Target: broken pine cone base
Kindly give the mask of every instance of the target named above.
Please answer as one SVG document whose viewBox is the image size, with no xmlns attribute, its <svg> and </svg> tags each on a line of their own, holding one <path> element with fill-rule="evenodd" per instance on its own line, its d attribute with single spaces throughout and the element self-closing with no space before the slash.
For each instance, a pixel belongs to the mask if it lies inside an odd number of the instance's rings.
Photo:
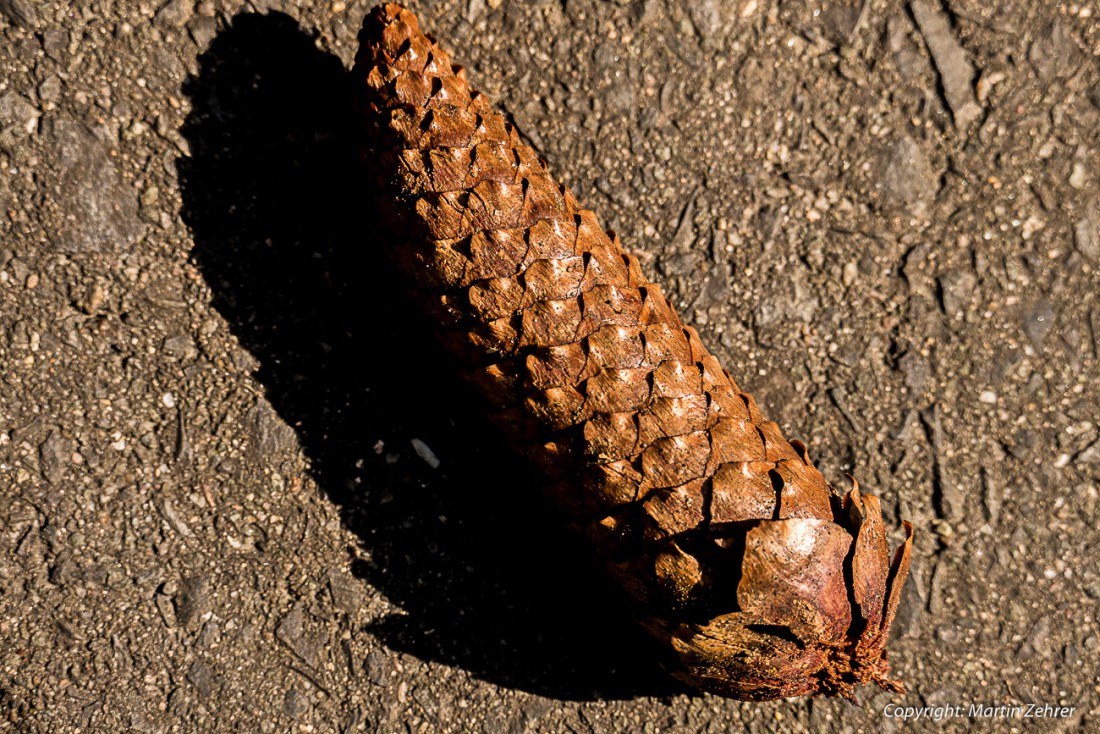
<svg viewBox="0 0 1100 734">
<path fill-rule="evenodd" d="M 421 28 L 412 12 L 393 4 L 374 9 L 365 20 L 355 67 L 358 105 L 364 130 L 364 157 L 391 240 L 390 256 L 414 283 L 413 298 L 438 325 L 438 335 L 482 397 L 495 424 L 550 477 L 549 495 L 576 529 L 589 538 L 599 559 L 632 600 L 636 619 L 664 648 L 672 675 L 700 689 L 749 701 L 818 693 L 852 697 L 857 683 L 874 682 L 893 691 L 902 688 L 888 677 L 885 644 L 908 568 L 912 528 L 891 561 L 878 500 L 854 488 L 842 499 L 830 489 L 801 444 L 788 442 L 675 314 L 658 288 L 645 279 L 636 260 L 555 180 L 540 159 Z"/>
</svg>

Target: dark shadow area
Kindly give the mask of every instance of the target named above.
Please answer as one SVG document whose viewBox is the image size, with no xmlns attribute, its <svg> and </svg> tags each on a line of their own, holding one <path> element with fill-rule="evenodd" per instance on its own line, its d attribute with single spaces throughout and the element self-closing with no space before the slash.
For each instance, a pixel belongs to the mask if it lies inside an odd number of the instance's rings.
<svg viewBox="0 0 1100 734">
<path fill-rule="evenodd" d="M 389 647 L 461 668 L 494 683 L 568 700 L 672 694 L 682 689 L 657 669 L 655 651 L 628 621 L 624 604 L 592 563 L 585 548 L 562 528 L 539 494 L 535 471 L 508 452 L 430 336 L 430 327 L 411 314 L 383 253 L 359 171 L 351 129 L 348 73 L 287 15 L 239 14 L 200 59 L 200 73 L 184 87 L 194 107 L 183 129 L 193 155 L 179 160 L 184 219 L 195 237 L 192 257 L 214 292 L 215 306 L 259 363 L 258 377 L 281 417 L 296 430 L 320 487 L 335 504 L 371 559 L 354 569 L 408 614 L 385 619 L 371 629 Z M 434 471 L 416 457 L 409 444 L 414 437 L 430 445 L 444 463 Z M 381 455 L 371 449 L 379 438 L 386 443 Z M 403 457 L 391 465 L 384 456 L 391 451 Z"/>
</svg>

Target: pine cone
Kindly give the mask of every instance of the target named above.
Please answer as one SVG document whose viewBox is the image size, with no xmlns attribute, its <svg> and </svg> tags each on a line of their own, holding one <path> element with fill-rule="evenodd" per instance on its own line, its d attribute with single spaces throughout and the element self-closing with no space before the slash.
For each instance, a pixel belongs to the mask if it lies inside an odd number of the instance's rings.
<svg viewBox="0 0 1100 734">
<path fill-rule="evenodd" d="M 373 9 L 364 22 L 354 71 L 366 169 L 377 188 L 383 225 L 391 235 L 390 256 L 415 285 L 413 298 L 439 325 L 439 336 L 484 398 L 493 421 L 550 479 L 548 494 L 574 528 L 589 538 L 599 559 L 630 597 L 637 621 L 665 647 L 671 674 L 701 689 L 749 701 L 822 693 L 852 697 L 855 684 L 870 681 L 897 692 L 903 687 L 888 677 L 885 643 L 908 571 L 913 529 L 890 561 L 879 501 L 854 487 L 841 499 L 812 465 L 802 444 L 787 441 L 672 310 L 658 287 L 644 279 L 637 261 L 548 173 L 546 164 L 467 81 L 464 71 L 420 29 L 412 12 L 393 4 Z"/>
</svg>

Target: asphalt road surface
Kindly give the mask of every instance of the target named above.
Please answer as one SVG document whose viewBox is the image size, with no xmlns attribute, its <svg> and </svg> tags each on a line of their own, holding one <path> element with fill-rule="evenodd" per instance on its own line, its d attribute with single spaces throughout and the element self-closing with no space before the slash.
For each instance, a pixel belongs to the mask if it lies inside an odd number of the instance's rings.
<svg viewBox="0 0 1100 734">
<path fill-rule="evenodd" d="M 910 686 L 904 696 L 862 688 L 859 707 L 832 698 L 749 704 L 694 694 L 664 677 L 616 595 L 538 497 L 538 477 L 506 452 L 407 305 L 384 260 L 362 187 L 348 110 L 349 68 L 367 2 L 0 0 L 0 728 L 20 732 L 611 732 L 1098 731 L 1100 396 L 1100 6 L 1095 3 L 986 0 L 478 0 L 414 3 L 422 19 L 606 227 L 614 228 L 733 375 L 839 487 L 849 472 L 881 499 L 893 543 L 903 518 L 917 527 L 913 569 L 890 645 L 893 671 Z"/>
</svg>

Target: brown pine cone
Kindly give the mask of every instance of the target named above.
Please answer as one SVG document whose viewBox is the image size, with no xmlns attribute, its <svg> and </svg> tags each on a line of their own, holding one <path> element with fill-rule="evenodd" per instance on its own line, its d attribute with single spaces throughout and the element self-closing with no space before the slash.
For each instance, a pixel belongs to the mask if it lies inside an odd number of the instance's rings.
<svg viewBox="0 0 1100 734">
<path fill-rule="evenodd" d="M 439 324 L 439 335 L 484 397 L 494 422 L 551 478 L 549 496 L 591 543 L 602 562 L 631 598 L 638 622 L 667 649 L 673 675 L 701 689 L 750 701 L 824 692 L 852 697 L 855 684 L 870 681 L 899 692 L 902 685 L 888 678 L 885 644 L 908 568 L 913 530 L 890 562 L 879 502 L 854 488 L 841 498 L 810 463 L 804 445 L 787 441 L 671 309 L 660 289 L 644 278 L 637 261 L 549 174 L 545 163 L 468 83 L 464 71 L 422 31 L 412 12 L 392 4 L 374 9 L 365 20 L 355 67 L 356 94 L 364 129 L 364 162 L 377 188 L 383 225 L 392 236 L 391 256 L 415 284 L 414 298 Z"/>
</svg>

